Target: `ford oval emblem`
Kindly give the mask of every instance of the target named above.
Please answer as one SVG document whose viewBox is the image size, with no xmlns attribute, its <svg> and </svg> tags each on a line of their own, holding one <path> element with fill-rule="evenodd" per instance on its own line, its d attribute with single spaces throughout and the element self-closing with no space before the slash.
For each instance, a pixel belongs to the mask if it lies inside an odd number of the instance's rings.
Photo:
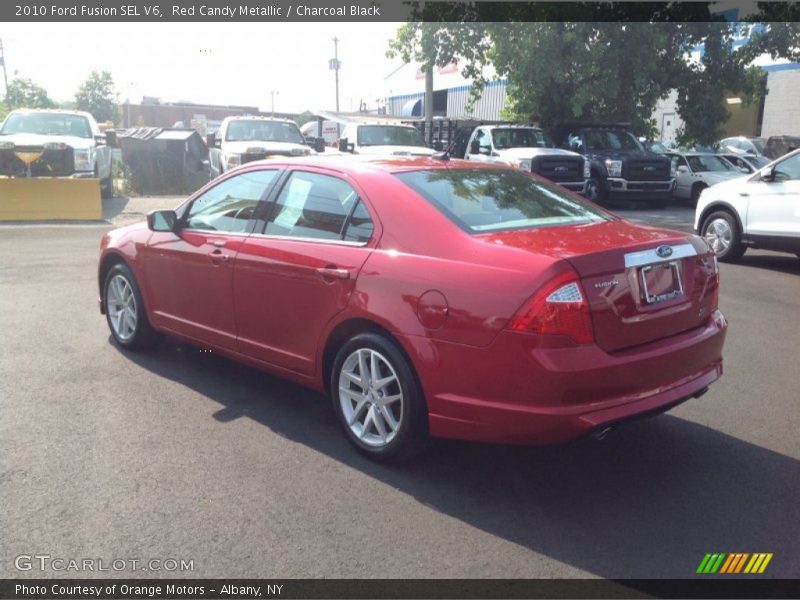
<svg viewBox="0 0 800 600">
<path fill-rule="evenodd" d="M 672 247 L 668 245 L 662 245 L 656 249 L 656 254 L 662 258 L 666 258 L 672 255 L 673 251 Z"/>
</svg>

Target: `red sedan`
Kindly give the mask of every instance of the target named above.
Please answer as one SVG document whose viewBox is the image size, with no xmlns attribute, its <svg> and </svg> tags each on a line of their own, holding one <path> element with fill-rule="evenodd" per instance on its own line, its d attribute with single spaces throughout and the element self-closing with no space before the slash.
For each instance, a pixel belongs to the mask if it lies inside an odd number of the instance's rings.
<svg viewBox="0 0 800 600">
<path fill-rule="evenodd" d="M 111 231 L 103 237 L 99 268 L 100 306 L 120 347 L 144 349 L 163 332 L 329 394 L 349 440 L 373 457 L 392 458 L 416 453 L 430 437 L 531 444 L 563 442 L 634 417 L 661 412 L 702 393 L 721 375 L 726 322 L 718 308 L 718 267 L 713 253 L 701 237 L 630 223 L 558 187 L 510 167 L 435 158 L 361 159 L 347 157 L 278 160 L 247 164 L 211 182 L 174 210 L 156 211 L 143 223 Z"/>
</svg>

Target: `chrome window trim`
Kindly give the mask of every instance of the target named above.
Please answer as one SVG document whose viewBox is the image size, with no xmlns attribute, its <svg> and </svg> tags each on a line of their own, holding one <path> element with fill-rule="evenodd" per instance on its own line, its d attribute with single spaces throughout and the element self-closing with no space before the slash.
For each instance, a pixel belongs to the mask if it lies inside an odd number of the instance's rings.
<svg viewBox="0 0 800 600">
<path fill-rule="evenodd" d="M 697 256 L 697 251 L 692 244 L 687 243 L 671 246 L 672 252 L 668 257 L 662 257 L 657 254 L 657 248 L 624 254 L 625 268 L 628 268 L 673 261 L 679 259 L 693 256 Z"/>
<path fill-rule="evenodd" d="M 249 237 L 255 237 L 280 240 L 291 240 L 295 241 L 316 243 L 340 245 L 351 247 L 364 247 L 368 245 L 370 241 L 364 242 L 358 242 L 339 239 L 332 239 L 305 237 L 296 236 L 256 233 L 252 233 Z"/>
</svg>

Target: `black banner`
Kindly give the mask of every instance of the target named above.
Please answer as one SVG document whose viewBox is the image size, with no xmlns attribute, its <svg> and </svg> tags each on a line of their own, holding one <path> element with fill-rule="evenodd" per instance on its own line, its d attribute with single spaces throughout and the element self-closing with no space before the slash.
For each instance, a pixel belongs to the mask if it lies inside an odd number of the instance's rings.
<svg viewBox="0 0 800 600">
<path fill-rule="evenodd" d="M 247 599 L 270 598 L 303 599 L 343 598 L 364 599 L 419 599 L 426 598 L 449 599 L 551 598 L 555 599 L 578 598 L 616 598 L 623 599 L 648 598 L 800 598 L 800 580 L 784 580 L 749 578 L 724 578 L 720 577 L 679 580 L 622 580 L 580 579 L 526 580 L 492 579 L 476 580 L 434 579 L 399 580 L 391 579 L 359 580 L 327 579 L 282 579 L 244 580 L 198 579 L 152 580 L 120 579 L 0 580 L 0 599 L 61 599 L 65 600 L 118 599 L 161 599 L 180 600 L 203 599 Z"/>
<path fill-rule="evenodd" d="M 293 0 L 1 0 L 0 5 L 0 22 L 66 22 L 71 21 L 96 22 L 387 22 L 422 21 L 459 22 L 562 21 L 613 21 L 666 22 L 732 20 L 793 21 L 800 20 L 800 4 L 793 2 L 752 3 L 749 8 L 735 2 L 617 2 L 527 1 L 507 2 L 483 1 L 473 2 L 463 1 L 335 0 L 300 2 Z"/>
</svg>

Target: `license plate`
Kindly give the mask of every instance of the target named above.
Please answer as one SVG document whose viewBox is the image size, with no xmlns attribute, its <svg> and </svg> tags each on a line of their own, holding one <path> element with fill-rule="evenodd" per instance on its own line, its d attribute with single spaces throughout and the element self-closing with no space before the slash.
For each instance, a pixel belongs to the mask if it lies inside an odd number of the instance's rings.
<svg viewBox="0 0 800 600">
<path fill-rule="evenodd" d="M 640 270 L 640 274 L 645 301 L 648 303 L 656 303 L 671 300 L 684 294 L 680 274 L 679 263 L 676 261 L 669 262 L 643 266 Z"/>
</svg>

